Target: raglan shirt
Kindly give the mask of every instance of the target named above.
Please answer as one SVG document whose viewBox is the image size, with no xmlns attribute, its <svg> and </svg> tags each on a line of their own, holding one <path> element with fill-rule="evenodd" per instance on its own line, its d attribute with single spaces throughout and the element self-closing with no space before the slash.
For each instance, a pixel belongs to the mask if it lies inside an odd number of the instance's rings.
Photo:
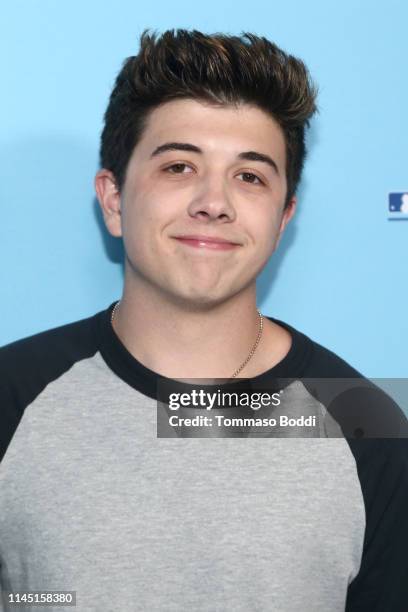
<svg viewBox="0 0 408 612">
<path fill-rule="evenodd" d="M 375 386 L 336 393 L 334 399 L 323 380 L 364 378 L 343 360 L 286 323 L 269 318 L 289 331 L 293 340 L 287 356 L 272 369 L 251 380 L 255 387 L 280 378 L 289 381 L 285 389 L 292 406 L 310 414 L 326 415 L 325 427 L 315 432 L 293 428 L 286 434 L 262 437 L 251 432 L 244 438 L 157 437 L 157 389 L 162 378 L 141 364 L 126 349 L 109 323 L 114 304 L 93 316 L 19 340 L 0 348 L 0 582 L 4 595 L 0 610 L 12 610 L 5 592 L 76 591 L 76 609 L 86 612 L 132 611 L 261 612 L 406 612 L 408 608 L 408 459 L 405 416 L 389 397 Z M 32 610 L 49 610 L 54 608 L 37 606 Z"/>
</svg>

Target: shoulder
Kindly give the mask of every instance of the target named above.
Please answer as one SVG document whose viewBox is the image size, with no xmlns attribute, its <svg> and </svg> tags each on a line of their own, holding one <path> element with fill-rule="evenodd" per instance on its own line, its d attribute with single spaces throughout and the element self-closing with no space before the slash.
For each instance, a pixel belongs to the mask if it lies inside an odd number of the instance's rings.
<svg viewBox="0 0 408 612">
<path fill-rule="evenodd" d="M 289 325 L 284 324 L 292 335 L 294 344 L 302 349 L 296 351 L 302 355 L 302 364 L 299 378 L 308 392 L 322 404 L 330 415 L 340 426 L 345 437 L 353 439 L 358 438 L 408 438 L 408 422 L 404 413 L 396 403 L 380 386 L 380 380 L 369 379 L 340 356 Z"/>
<path fill-rule="evenodd" d="M 307 337 L 311 348 L 309 361 L 305 369 L 304 375 L 312 377 L 316 376 L 321 377 L 326 377 L 363 378 L 363 374 L 361 373 L 344 359 L 331 350 L 315 341 Z"/>
<path fill-rule="evenodd" d="M 0 348 L 0 460 L 21 419 L 25 409 L 47 386 L 51 382 L 58 378 L 78 361 L 93 356 L 98 349 L 97 334 L 97 320 L 97 315 L 50 329 L 15 341 Z"/>
<path fill-rule="evenodd" d="M 298 329 L 286 322 L 272 317 L 268 317 L 277 327 L 291 338 L 291 342 L 289 350 L 282 364 L 290 371 L 289 375 L 293 375 L 307 377 L 340 377 L 361 378 L 363 375 L 333 351 L 320 344 Z"/>
<path fill-rule="evenodd" d="M 2 385 L 8 381 L 25 382 L 36 375 L 48 379 L 65 367 L 69 363 L 86 357 L 93 354 L 96 349 L 96 337 L 95 328 L 97 315 L 43 331 L 15 341 L 0 348 L 0 368 Z"/>
</svg>

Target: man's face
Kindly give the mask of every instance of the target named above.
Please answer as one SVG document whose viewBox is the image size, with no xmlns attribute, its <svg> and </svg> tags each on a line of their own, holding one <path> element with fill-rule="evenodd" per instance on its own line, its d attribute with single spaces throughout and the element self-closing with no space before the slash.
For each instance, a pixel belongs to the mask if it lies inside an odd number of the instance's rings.
<svg viewBox="0 0 408 612">
<path fill-rule="evenodd" d="M 199 307 L 218 303 L 254 285 L 256 278 L 277 246 L 279 235 L 295 210 L 295 201 L 283 212 L 287 186 L 285 172 L 285 143 L 283 134 L 277 123 L 259 108 L 245 104 L 239 107 L 216 107 L 189 98 L 165 103 L 153 111 L 149 118 L 146 128 L 129 161 L 124 185 L 120 197 L 120 228 L 113 229 L 114 219 L 108 226 L 112 233 L 123 236 L 126 255 L 126 275 L 148 283 L 168 299 Z M 247 152 L 254 152 L 270 158 L 269 164 L 252 153 Z M 170 143 L 180 143 L 183 148 L 165 148 Z M 206 237 L 228 243 L 206 242 Z"/>
</svg>

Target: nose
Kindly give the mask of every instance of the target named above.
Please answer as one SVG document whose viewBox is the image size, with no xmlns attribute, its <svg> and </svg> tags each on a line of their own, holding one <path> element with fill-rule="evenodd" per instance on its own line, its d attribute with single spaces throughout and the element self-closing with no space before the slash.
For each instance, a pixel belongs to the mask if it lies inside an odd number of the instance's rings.
<svg viewBox="0 0 408 612">
<path fill-rule="evenodd" d="M 231 198 L 224 180 L 222 176 L 213 176 L 211 177 L 206 177 L 201 183 L 198 190 L 194 195 L 191 200 L 188 207 L 188 212 L 190 216 L 204 220 L 212 221 L 230 222 L 236 219 L 236 211 L 232 203 Z"/>
</svg>

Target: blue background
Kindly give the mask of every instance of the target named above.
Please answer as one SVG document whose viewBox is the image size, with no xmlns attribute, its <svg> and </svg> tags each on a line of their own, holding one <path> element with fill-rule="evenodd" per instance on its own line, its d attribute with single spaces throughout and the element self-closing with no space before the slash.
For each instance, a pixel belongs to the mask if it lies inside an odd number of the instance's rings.
<svg viewBox="0 0 408 612">
<path fill-rule="evenodd" d="M 221 31 L 235 35 L 247 30 L 265 36 L 306 62 L 320 89 L 319 113 L 308 136 L 310 152 L 305 171 L 299 207 L 276 254 L 262 274 L 258 286 L 260 307 L 264 313 L 285 320 L 343 357 L 368 377 L 407 377 L 408 306 L 408 223 L 388 221 L 388 192 L 408 191 L 407 161 L 408 41 L 407 34 L 408 4 L 403 1 L 275 1 L 247 2 L 207 0 L 201 3 L 160 1 L 143 3 L 127 0 L 104 2 L 100 0 L 15 0 L 3 3 L 0 48 L 1 75 L 0 186 L 1 223 L 0 232 L 2 306 L 0 344 L 96 313 L 121 295 L 122 275 L 120 243 L 106 235 L 94 196 L 93 178 L 98 166 L 98 148 L 103 114 L 114 79 L 125 57 L 136 54 L 142 29 L 195 28 L 209 33 Z"/>
</svg>

